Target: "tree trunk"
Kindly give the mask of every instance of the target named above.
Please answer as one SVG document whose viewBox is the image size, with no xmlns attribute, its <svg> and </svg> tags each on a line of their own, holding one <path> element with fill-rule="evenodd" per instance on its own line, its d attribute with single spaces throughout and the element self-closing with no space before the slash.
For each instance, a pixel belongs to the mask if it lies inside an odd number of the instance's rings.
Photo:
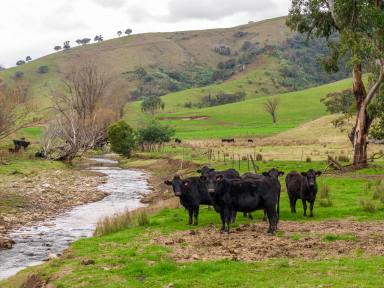
<svg viewBox="0 0 384 288">
<path fill-rule="evenodd" d="M 356 65 L 353 70 L 353 92 L 355 96 L 357 112 L 355 125 L 352 130 L 349 136 L 353 146 L 354 150 L 354 155 L 353 166 L 367 166 L 367 147 L 368 141 L 367 141 L 369 129 L 372 122 L 367 112 L 367 107 L 364 101 L 367 95 L 363 80 L 362 75 L 361 65 Z"/>
</svg>

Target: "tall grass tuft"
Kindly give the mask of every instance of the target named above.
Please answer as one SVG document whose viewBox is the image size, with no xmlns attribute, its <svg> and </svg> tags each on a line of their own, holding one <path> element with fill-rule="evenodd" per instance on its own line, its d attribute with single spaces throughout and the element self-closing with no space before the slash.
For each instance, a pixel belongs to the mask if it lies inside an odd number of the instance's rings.
<svg viewBox="0 0 384 288">
<path fill-rule="evenodd" d="M 368 199 L 361 199 L 360 202 L 360 204 L 362 208 L 364 211 L 373 213 L 377 211 L 378 210 L 378 206 L 376 202 L 374 200 Z"/>
<path fill-rule="evenodd" d="M 146 209 L 141 209 L 138 214 L 137 219 L 139 227 L 140 226 L 145 226 L 149 224 L 150 223 L 148 214 L 147 213 Z"/>
<path fill-rule="evenodd" d="M 375 182 L 373 188 L 373 194 L 372 199 L 377 200 L 378 200 L 382 203 L 384 203 L 384 185 L 382 181 L 380 180 L 379 180 Z"/>
<path fill-rule="evenodd" d="M 320 197 L 319 205 L 322 207 L 329 207 L 333 206 L 333 202 L 332 201 L 330 198 L 330 192 L 331 190 L 327 183 L 323 182 L 322 183 L 319 190 L 319 199 Z"/>
</svg>

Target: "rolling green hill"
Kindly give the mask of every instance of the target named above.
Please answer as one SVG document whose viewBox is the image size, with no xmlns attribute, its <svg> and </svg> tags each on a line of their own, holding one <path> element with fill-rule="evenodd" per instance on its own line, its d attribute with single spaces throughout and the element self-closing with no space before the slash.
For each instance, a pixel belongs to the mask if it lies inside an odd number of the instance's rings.
<svg viewBox="0 0 384 288">
<path fill-rule="evenodd" d="M 156 116 L 159 119 L 175 128 L 178 136 L 185 139 L 192 138 L 246 137 L 259 136 L 267 136 L 293 128 L 303 123 L 314 120 L 327 114 L 325 107 L 319 100 L 330 92 L 340 91 L 351 87 L 351 80 L 347 79 L 333 83 L 300 91 L 280 94 L 275 95 L 280 99 L 280 106 L 277 114 L 278 122 L 276 125 L 272 125 L 271 117 L 263 109 L 263 104 L 268 96 L 258 97 L 240 102 L 212 107 L 208 107 L 200 109 L 196 108 L 190 109 L 183 107 L 183 101 L 196 101 L 205 93 L 200 89 L 194 89 L 172 94 L 162 97 L 163 101 L 166 103 L 165 110 Z M 140 103 L 139 101 L 128 104 L 126 110 L 126 119 L 132 126 L 137 127 L 141 125 L 148 116 L 140 111 Z M 223 84 L 226 90 L 236 89 L 236 85 L 246 79 L 239 79 Z M 223 88 L 222 87 L 212 87 L 212 90 Z M 251 76 L 246 74 L 245 78 Z"/>
</svg>

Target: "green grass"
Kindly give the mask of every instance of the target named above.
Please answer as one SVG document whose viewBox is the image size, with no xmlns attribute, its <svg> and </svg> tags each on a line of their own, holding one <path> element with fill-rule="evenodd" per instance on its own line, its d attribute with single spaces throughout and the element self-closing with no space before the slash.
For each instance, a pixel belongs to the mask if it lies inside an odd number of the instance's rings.
<svg viewBox="0 0 384 288">
<path fill-rule="evenodd" d="M 353 234 L 328 234 L 323 237 L 323 240 L 327 242 L 342 241 L 355 241 L 357 240 L 357 236 Z"/>
<path fill-rule="evenodd" d="M 0 165 L 0 179 L 2 175 L 18 175 L 16 174 L 24 175 L 28 175 L 36 173 L 38 171 L 42 170 L 61 169 L 65 169 L 67 166 L 63 163 L 58 161 L 54 161 L 34 159 L 21 159 L 16 156 L 14 157 L 9 157 L 7 160 L 7 164 Z"/>
<path fill-rule="evenodd" d="M 322 97 L 331 92 L 343 90 L 351 87 L 351 80 L 347 79 L 333 83 L 301 91 L 287 93 L 276 95 L 280 100 L 280 106 L 277 114 L 278 122 L 276 125 L 272 125 L 271 117 L 263 109 L 263 104 L 267 97 L 260 97 L 236 103 L 199 109 L 188 109 L 180 106 L 181 101 L 186 101 L 185 99 L 195 98 L 204 95 L 204 93 L 196 94 L 194 90 L 187 90 L 180 93 L 165 95 L 162 98 L 166 105 L 165 111 L 160 113 L 156 118 L 174 118 L 177 120 L 162 120 L 163 123 L 168 124 L 175 128 L 177 136 L 184 139 L 195 138 L 213 138 L 238 137 L 267 136 L 288 130 L 301 124 L 321 117 L 327 114 L 325 107 L 320 101 Z M 142 123 L 146 117 L 140 110 L 140 102 L 135 102 L 128 105 L 126 111 L 126 120 L 134 127 Z M 205 116 L 210 118 L 203 120 L 185 120 L 177 119 L 177 117 L 192 117 L 194 116 Z M 227 91 L 231 89 L 228 87 L 236 81 L 230 81 L 225 84 Z"/>
<path fill-rule="evenodd" d="M 199 261 L 183 263 L 176 263 L 168 257 L 169 249 L 164 247 L 151 244 L 150 240 L 154 237 L 153 233 L 169 233 L 180 230 L 191 229 L 186 224 L 186 212 L 182 209 L 166 209 L 151 217 L 150 225 L 138 226 L 119 232 L 105 236 L 79 240 L 73 244 L 70 250 L 63 259 L 52 261 L 41 266 L 29 268 L 6 281 L 0 282 L 1 287 L 18 287 L 29 273 L 34 272 L 45 278 L 57 279 L 52 281 L 58 288 L 71 287 L 165 287 L 172 283 L 173 287 L 256 287 L 312 287 L 345 287 L 345 283 L 353 283 L 351 287 L 380 287 L 382 270 L 384 263 L 384 257 L 368 257 L 315 260 L 289 259 L 274 259 L 249 263 L 228 260 L 216 261 Z M 212 222 L 217 222 L 217 216 L 214 212 L 203 209 L 200 219 L 200 226 L 206 226 Z M 95 261 L 95 265 L 84 266 L 80 264 L 82 259 L 91 259 Z M 344 235 L 334 237 L 325 241 L 348 240 L 354 240 Z M 239 221 L 244 223 L 248 220 L 239 216 Z M 53 278 L 52 275 L 61 275 Z"/>
</svg>

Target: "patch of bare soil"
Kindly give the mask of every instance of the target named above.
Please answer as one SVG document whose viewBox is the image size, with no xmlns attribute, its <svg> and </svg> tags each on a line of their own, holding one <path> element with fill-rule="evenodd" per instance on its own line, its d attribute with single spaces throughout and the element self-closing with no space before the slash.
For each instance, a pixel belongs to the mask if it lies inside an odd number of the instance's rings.
<svg viewBox="0 0 384 288">
<path fill-rule="evenodd" d="M 207 116 L 192 116 L 188 117 L 184 116 L 182 117 L 162 117 L 158 119 L 161 120 L 181 120 L 185 121 L 196 120 L 206 120 L 210 118 Z"/>
<path fill-rule="evenodd" d="M 325 259 L 323 257 L 339 257 L 353 254 L 358 251 L 370 255 L 384 255 L 384 222 L 356 222 L 344 220 L 340 221 L 308 222 L 302 223 L 286 221 L 280 221 L 278 236 L 271 236 L 266 234 L 267 223 L 258 223 L 246 224 L 232 230 L 229 234 L 220 232 L 215 226 L 201 229 L 178 232 L 171 235 L 161 235 L 155 238 L 152 242 L 172 248 L 171 257 L 177 261 L 182 262 L 197 260 L 211 260 L 226 259 L 239 260 L 248 262 L 273 258 Z"/>
<path fill-rule="evenodd" d="M 24 199 L 17 206 L 4 212 L 0 210 L 0 239 L 9 239 L 4 236 L 11 229 L 44 220 L 61 213 L 75 206 L 98 201 L 108 195 L 107 193 L 97 190 L 98 186 L 105 181 L 104 174 L 87 171 L 68 170 L 68 171 L 57 170 L 53 171 L 40 172 L 36 175 L 22 177 L 18 176 L 11 176 L 0 183 L 0 199 L 9 195 L 16 199 Z M 9 241 L 3 240 L 6 245 L 2 248 L 9 248 Z"/>
</svg>

